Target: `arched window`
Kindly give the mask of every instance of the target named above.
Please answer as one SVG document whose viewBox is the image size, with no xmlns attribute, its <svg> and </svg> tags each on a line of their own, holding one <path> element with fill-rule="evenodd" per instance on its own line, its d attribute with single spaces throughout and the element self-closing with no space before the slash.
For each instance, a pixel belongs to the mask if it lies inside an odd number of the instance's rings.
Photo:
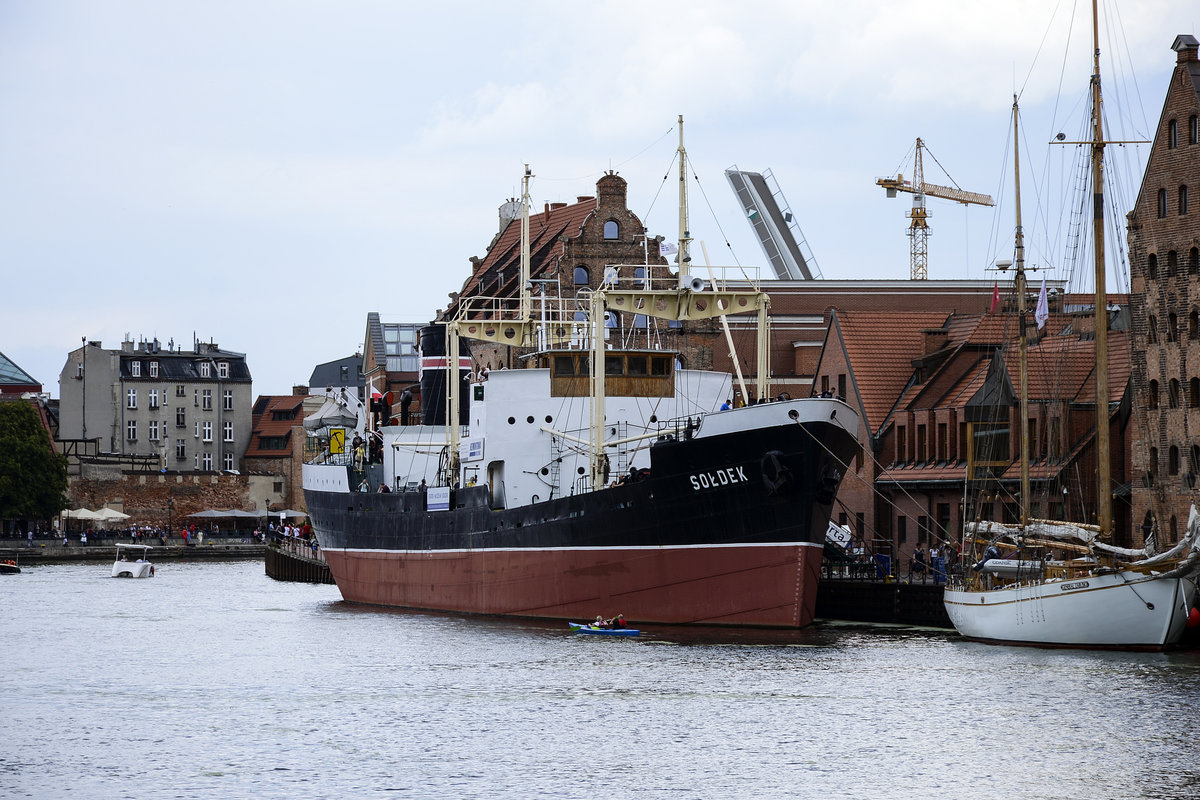
<svg viewBox="0 0 1200 800">
<path fill-rule="evenodd" d="M 1189 460 L 1189 471 L 1193 473 L 1200 472 L 1200 445 L 1192 445 L 1190 449 Z"/>
<path fill-rule="evenodd" d="M 1176 148 L 1178 144 L 1178 126 L 1176 118 L 1168 121 L 1168 148 Z"/>
<path fill-rule="evenodd" d="M 1168 467 L 1169 475 L 1173 476 L 1179 474 L 1179 451 L 1177 446 L 1173 445 L 1169 448 Z"/>
<path fill-rule="evenodd" d="M 640 266 L 635 268 L 634 273 L 634 284 L 635 288 L 645 288 L 645 284 L 646 268 Z"/>
<path fill-rule="evenodd" d="M 1158 207 L 1157 214 L 1158 218 L 1165 218 L 1167 215 L 1167 193 L 1165 188 L 1159 188 L 1157 196 L 1157 203 Z"/>
<path fill-rule="evenodd" d="M 1189 253 L 1189 260 L 1188 269 L 1189 275 L 1200 275 L 1200 248 L 1192 247 Z"/>
<path fill-rule="evenodd" d="M 1194 377 L 1189 380 L 1189 398 L 1188 396 L 1189 407 L 1196 408 L 1200 408 L 1200 378 Z"/>
<path fill-rule="evenodd" d="M 1172 250 L 1168 252 L 1167 259 L 1167 267 L 1168 277 L 1176 277 L 1178 274 L 1178 255 L 1176 251 Z"/>
<path fill-rule="evenodd" d="M 1188 138 L 1189 144 L 1196 145 L 1200 140 L 1200 126 L 1197 115 L 1191 115 L 1189 119 Z"/>
<path fill-rule="evenodd" d="M 1195 307 L 1189 312 L 1188 323 L 1188 339 L 1195 340 L 1200 338 L 1200 313 Z"/>
<path fill-rule="evenodd" d="M 574 285 L 579 286 L 584 286 L 589 285 L 590 281 L 589 270 L 583 266 L 577 266 L 574 270 Z"/>
<path fill-rule="evenodd" d="M 1158 343 L 1157 320 L 1155 316 L 1151 315 L 1148 317 L 1147 332 L 1147 342 L 1151 344 Z"/>
<path fill-rule="evenodd" d="M 1178 215 L 1184 215 L 1188 213 L 1188 189 L 1187 185 L 1180 185 L 1178 192 Z"/>
<path fill-rule="evenodd" d="M 1181 403 L 1181 386 L 1178 379 L 1172 378 L 1169 383 L 1168 398 L 1170 408 L 1179 408 Z"/>
<path fill-rule="evenodd" d="M 1157 279 L 1157 255 L 1153 253 L 1148 256 L 1147 265 L 1147 274 L 1150 279 Z"/>
<path fill-rule="evenodd" d="M 1149 409 L 1157 409 L 1159 406 L 1159 388 L 1157 380 L 1150 380 L 1148 386 L 1148 396 L 1147 400 Z"/>
<path fill-rule="evenodd" d="M 1157 474 L 1158 464 L 1158 452 L 1157 448 L 1151 447 L 1149 450 L 1149 459 L 1147 467 L 1147 474 L 1149 479 L 1149 483 L 1153 485 Z"/>
<path fill-rule="evenodd" d="M 1167 333 L 1167 341 L 1172 342 L 1177 341 L 1177 337 L 1178 323 L 1176 314 L 1174 312 L 1170 312 L 1168 316 Z"/>
<path fill-rule="evenodd" d="M 612 220 L 609 220 L 604 223 L 603 234 L 603 238 L 606 240 L 614 240 L 619 238 L 619 226 L 617 222 Z"/>
</svg>

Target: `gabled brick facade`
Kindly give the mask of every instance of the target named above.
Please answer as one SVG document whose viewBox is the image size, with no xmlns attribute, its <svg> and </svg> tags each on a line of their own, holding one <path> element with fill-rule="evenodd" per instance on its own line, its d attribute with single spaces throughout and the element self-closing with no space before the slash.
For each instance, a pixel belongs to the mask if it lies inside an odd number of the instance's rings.
<svg viewBox="0 0 1200 800">
<path fill-rule="evenodd" d="M 1132 512 L 1139 535 L 1157 520 L 1160 545 L 1178 540 L 1186 525 L 1190 504 L 1195 501 L 1200 463 L 1200 205 L 1200 64 L 1197 38 L 1187 34 L 1178 36 L 1172 45 L 1178 62 L 1170 80 L 1137 202 L 1128 216 L 1128 245 L 1133 296 L 1132 309 L 1134 349 L 1145 357 L 1135 360 L 1134 377 L 1137 410 L 1131 457 L 1135 477 L 1132 483 Z"/>
</svg>

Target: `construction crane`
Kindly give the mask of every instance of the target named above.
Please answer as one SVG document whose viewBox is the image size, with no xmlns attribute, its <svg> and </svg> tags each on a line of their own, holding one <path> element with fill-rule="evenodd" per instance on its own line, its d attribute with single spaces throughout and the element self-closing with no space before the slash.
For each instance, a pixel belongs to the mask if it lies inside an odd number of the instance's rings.
<svg viewBox="0 0 1200 800">
<path fill-rule="evenodd" d="M 875 182 L 886 189 L 888 197 L 895 197 L 897 191 L 913 193 L 913 207 L 908 216 L 911 221 L 908 232 L 911 255 L 911 277 L 914 281 L 927 279 L 928 239 L 930 232 L 928 220 L 930 216 L 925 207 L 925 197 L 929 196 L 952 200 L 966 205 L 973 204 L 994 206 L 993 198 L 989 195 L 966 191 L 959 188 L 939 185 L 924 182 L 922 150 L 927 149 L 921 138 L 916 138 L 914 176 L 911 182 L 905 180 L 903 174 L 898 173 L 895 177 L 880 178 Z"/>
</svg>

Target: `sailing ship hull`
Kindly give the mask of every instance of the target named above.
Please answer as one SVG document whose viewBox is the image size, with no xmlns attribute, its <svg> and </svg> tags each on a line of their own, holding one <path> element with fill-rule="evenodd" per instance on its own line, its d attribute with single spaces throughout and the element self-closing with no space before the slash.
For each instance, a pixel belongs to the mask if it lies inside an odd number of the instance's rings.
<svg viewBox="0 0 1200 800">
<path fill-rule="evenodd" d="M 1157 577 L 1126 571 L 986 591 L 946 590 L 944 599 L 949 618 L 964 638 L 990 643 L 1071 648 L 1102 648 L 1157 651 L 1179 643 L 1197 590 L 1194 581 L 1184 577 Z"/>
<path fill-rule="evenodd" d="M 826 530 L 839 481 L 859 448 L 855 435 L 824 410 L 824 417 L 735 431 L 709 436 L 658 442 L 650 448 L 650 469 L 636 481 L 514 508 L 491 508 L 492 492 L 484 485 L 456 489 L 448 511 L 427 511 L 425 491 L 372 494 L 314 488 L 351 484 L 344 466 L 305 465 L 305 495 L 312 524 L 337 585 L 347 601 L 374 605 L 494 615 L 573 619 L 618 612 L 637 622 L 783 627 L 801 627 L 812 620 Z M 795 408 L 817 401 L 791 401 Z M 838 402 L 847 420 L 853 412 Z"/>
</svg>

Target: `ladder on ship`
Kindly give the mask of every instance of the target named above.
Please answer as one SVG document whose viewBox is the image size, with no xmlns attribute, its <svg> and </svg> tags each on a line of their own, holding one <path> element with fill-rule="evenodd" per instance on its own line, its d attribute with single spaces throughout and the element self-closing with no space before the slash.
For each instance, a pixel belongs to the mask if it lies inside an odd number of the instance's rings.
<svg viewBox="0 0 1200 800">
<path fill-rule="evenodd" d="M 610 483 L 615 477 L 627 474 L 629 467 L 629 454 L 628 443 L 616 445 L 615 462 L 609 476 Z M 628 435 L 628 423 L 624 421 L 616 422 L 612 429 L 613 439 L 624 440 Z"/>
<path fill-rule="evenodd" d="M 554 499 L 556 491 L 558 491 L 561 472 L 561 467 L 564 447 L 560 437 L 551 434 L 551 459 L 548 466 L 549 472 L 548 476 L 550 485 L 549 499 Z"/>
</svg>

